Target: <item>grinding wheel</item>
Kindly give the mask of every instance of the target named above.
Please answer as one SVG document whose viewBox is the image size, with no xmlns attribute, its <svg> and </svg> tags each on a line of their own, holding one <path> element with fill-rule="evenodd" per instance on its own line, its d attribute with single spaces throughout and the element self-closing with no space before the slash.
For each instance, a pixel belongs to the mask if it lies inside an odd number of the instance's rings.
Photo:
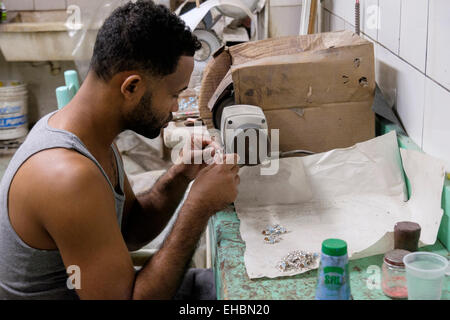
<svg viewBox="0 0 450 320">
<path fill-rule="evenodd" d="M 213 31 L 205 30 L 201 29 L 197 29 L 192 32 L 198 39 L 202 45 L 202 48 L 197 51 L 194 56 L 194 60 L 197 62 L 206 62 L 210 60 L 215 51 L 216 51 L 222 46 L 220 41 Z"/>
</svg>

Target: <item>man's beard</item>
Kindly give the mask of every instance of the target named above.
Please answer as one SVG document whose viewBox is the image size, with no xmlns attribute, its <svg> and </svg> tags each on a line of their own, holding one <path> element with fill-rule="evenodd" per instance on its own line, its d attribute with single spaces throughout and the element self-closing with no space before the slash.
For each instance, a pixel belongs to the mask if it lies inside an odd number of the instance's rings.
<svg viewBox="0 0 450 320">
<path fill-rule="evenodd" d="M 135 132 L 141 135 L 151 139 L 155 138 L 159 135 L 161 130 L 164 125 L 172 119 L 172 114 L 167 118 L 163 120 L 159 120 L 154 113 L 152 102 L 152 96 L 150 92 L 146 92 L 141 99 L 139 103 L 132 112 L 126 115 L 126 128 Z"/>
</svg>

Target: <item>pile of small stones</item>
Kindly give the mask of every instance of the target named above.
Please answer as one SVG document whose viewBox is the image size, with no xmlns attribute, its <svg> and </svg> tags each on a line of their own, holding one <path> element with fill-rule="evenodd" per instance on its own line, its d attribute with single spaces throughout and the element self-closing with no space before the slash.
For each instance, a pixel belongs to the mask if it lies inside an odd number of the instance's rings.
<svg viewBox="0 0 450 320">
<path fill-rule="evenodd" d="M 282 238 L 281 239 L 281 234 L 283 234 L 287 232 L 286 228 L 283 227 L 278 224 L 276 224 L 272 226 L 269 226 L 261 232 L 265 236 L 263 241 L 267 244 L 273 244 L 279 242 Z"/>
<path fill-rule="evenodd" d="M 299 250 L 295 250 L 286 255 L 282 260 L 278 262 L 277 267 L 280 271 L 284 272 L 294 270 L 299 270 L 312 267 L 316 262 L 319 255 L 316 253 L 307 252 Z"/>
</svg>

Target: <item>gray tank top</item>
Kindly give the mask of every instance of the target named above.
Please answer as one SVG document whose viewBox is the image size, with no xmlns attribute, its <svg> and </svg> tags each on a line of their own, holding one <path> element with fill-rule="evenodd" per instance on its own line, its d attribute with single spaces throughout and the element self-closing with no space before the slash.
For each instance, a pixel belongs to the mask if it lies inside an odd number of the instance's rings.
<svg viewBox="0 0 450 320">
<path fill-rule="evenodd" d="M 94 162 L 108 181 L 115 196 L 115 205 L 119 227 L 121 226 L 123 209 L 125 198 L 123 189 L 124 177 L 123 165 L 116 149 L 112 146 L 116 160 L 118 171 L 120 190 L 116 191 L 102 167 L 77 136 L 67 131 L 51 128 L 48 124 L 48 120 L 56 111 L 45 116 L 36 123 L 24 142 L 16 152 L 10 162 L 1 181 L 0 188 L 0 299 L 79 299 L 74 289 L 70 290 L 67 286 L 68 275 L 60 254 L 58 250 L 41 250 L 30 247 L 20 238 L 11 225 L 8 212 L 8 192 L 14 176 L 22 164 L 33 155 L 43 150 L 54 148 L 63 148 L 76 150 Z"/>
</svg>

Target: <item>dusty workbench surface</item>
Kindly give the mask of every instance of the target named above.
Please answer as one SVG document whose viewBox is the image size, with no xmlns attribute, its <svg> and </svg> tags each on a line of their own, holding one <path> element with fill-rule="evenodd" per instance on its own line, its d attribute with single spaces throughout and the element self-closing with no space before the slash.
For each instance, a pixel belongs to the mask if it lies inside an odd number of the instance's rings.
<svg viewBox="0 0 450 320">
<path fill-rule="evenodd" d="M 317 270 L 313 270 L 306 273 L 294 276 L 271 279 L 267 278 L 249 279 L 244 262 L 245 244 L 241 237 L 239 229 L 240 222 L 235 211 L 218 212 L 218 213 L 210 219 L 209 225 L 212 260 L 212 265 L 215 274 L 218 299 L 233 300 L 249 299 L 270 300 L 314 299 L 317 281 Z M 381 283 L 381 268 L 383 260 L 383 254 L 356 260 L 349 261 L 350 282 L 353 299 L 358 300 L 389 300 L 390 298 L 384 295 L 380 286 L 376 285 L 377 276 Z M 433 252 L 450 258 L 449 252 L 438 240 L 434 245 L 421 248 L 420 250 Z M 450 276 L 445 276 L 441 299 L 450 300 Z"/>
</svg>

